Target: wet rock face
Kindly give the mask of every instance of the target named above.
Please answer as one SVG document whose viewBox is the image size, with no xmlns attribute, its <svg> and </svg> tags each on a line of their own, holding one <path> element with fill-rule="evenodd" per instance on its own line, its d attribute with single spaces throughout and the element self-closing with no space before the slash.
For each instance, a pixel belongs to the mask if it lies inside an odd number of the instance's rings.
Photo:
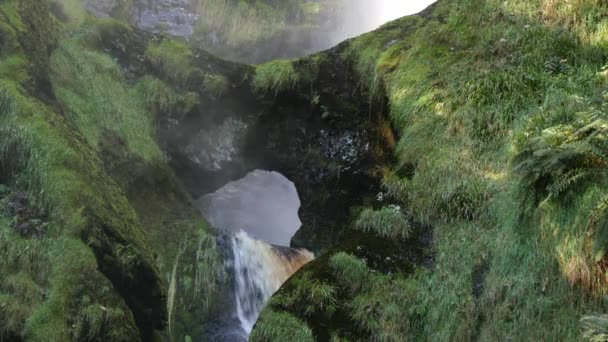
<svg viewBox="0 0 608 342">
<path fill-rule="evenodd" d="M 236 118 L 228 118 L 217 126 L 204 129 L 193 135 L 185 147 L 184 152 L 192 162 L 204 169 L 210 171 L 222 171 L 226 165 L 239 159 L 242 159 L 242 139 L 247 129 L 247 124 L 241 120 Z"/>
<path fill-rule="evenodd" d="M 349 208 L 362 204 L 367 197 L 376 197 L 380 183 L 377 167 L 391 161 L 392 151 L 383 136 L 391 127 L 381 126 L 386 121 L 387 107 L 384 103 L 369 104 L 370 95 L 363 89 L 352 86 L 359 83 L 354 72 L 341 57 L 345 45 L 331 50 L 319 59 L 317 78 L 311 83 L 303 81 L 294 88 L 280 93 L 258 94 L 251 85 L 254 69 L 248 66 L 222 61 L 201 50 L 193 49 L 193 65 L 204 74 L 220 74 L 227 78 L 230 85 L 226 93 L 219 98 L 208 94 L 200 83 L 176 84 L 160 70 L 136 57 L 143 55 L 148 42 L 155 38 L 136 29 L 134 34 L 102 37 L 101 42 L 126 70 L 134 70 L 134 79 L 145 74 L 156 75 L 183 94 L 194 91 L 201 101 L 185 110 L 179 106 L 159 111 L 157 115 L 159 141 L 166 153 L 171 166 L 186 189 L 196 198 L 214 192 L 229 182 L 239 179 L 255 169 L 277 171 L 295 183 L 302 205 L 299 211 L 302 227 L 292 240 L 292 247 L 305 248 L 317 252 L 332 248 L 341 238 L 350 214 Z M 303 76 L 310 70 L 305 60 L 294 65 Z"/>
<path fill-rule="evenodd" d="M 135 0 L 133 8 L 133 20 L 135 25 L 144 30 L 155 33 L 161 32 L 165 32 L 178 37 L 187 37 L 193 35 L 198 16 L 196 13 L 196 0 Z"/>
<path fill-rule="evenodd" d="M 92 14 L 98 17 L 109 17 L 113 15 L 118 10 L 125 8 L 129 6 L 128 0 L 87 0 L 85 6 L 87 10 Z"/>
</svg>

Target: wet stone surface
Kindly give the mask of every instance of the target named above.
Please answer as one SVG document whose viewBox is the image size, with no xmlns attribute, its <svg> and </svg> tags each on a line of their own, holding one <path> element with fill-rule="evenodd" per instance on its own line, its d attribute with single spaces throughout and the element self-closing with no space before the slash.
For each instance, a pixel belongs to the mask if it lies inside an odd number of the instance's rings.
<svg viewBox="0 0 608 342">
<path fill-rule="evenodd" d="M 136 0 L 134 6 L 133 20 L 135 25 L 144 30 L 155 33 L 164 32 L 180 37 L 188 37 L 192 35 L 198 18 L 196 14 L 196 0 Z"/>
<path fill-rule="evenodd" d="M 216 127 L 212 127 L 200 131 L 190 139 L 189 143 L 185 148 L 185 153 L 192 162 L 209 171 L 221 171 L 225 163 L 229 163 L 239 158 L 241 151 L 240 142 L 247 128 L 247 124 L 238 119 L 232 118 L 227 118 L 223 123 Z"/>
</svg>

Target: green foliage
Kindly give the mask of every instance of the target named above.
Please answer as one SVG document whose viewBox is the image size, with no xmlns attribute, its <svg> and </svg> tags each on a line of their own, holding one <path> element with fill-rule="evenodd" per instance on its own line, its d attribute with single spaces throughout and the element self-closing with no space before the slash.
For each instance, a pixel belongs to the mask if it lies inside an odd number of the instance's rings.
<svg viewBox="0 0 608 342">
<path fill-rule="evenodd" d="M 21 84 L 24 84 L 30 80 L 27 70 L 27 59 L 23 56 L 15 55 L 0 60 L 0 78 L 11 79 Z"/>
<path fill-rule="evenodd" d="M 202 72 L 197 68 L 193 66 L 194 55 L 189 47 L 183 43 L 176 40 L 168 39 L 164 39 L 156 43 L 151 43 L 147 48 L 145 54 L 146 60 L 154 66 L 167 79 L 177 84 L 184 85 L 194 79 L 203 77 Z"/>
<path fill-rule="evenodd" d="M 364 261 L 352 255 L 342 252 L 340 252 L 332 256 L 329 264 L 340 284 L 350 289 L 351 293 L 355 293 L 365 286 L 368 280 L 369 275 L 369 271 Z"/>
<path fill-rule="evenodd" d="M 405 341 L 412 340 L 411 336 L 412 314 L 416 308 L 413 304 L 413 294 L 416 290 L 413 282 L 403 279 L 393 279 L 389 277 L 376 277 L 371 284 L 370 288 L 354 297 L 350 305 L 352 318 L 364 329 L 370 333 L 373 341 Z"/>
<path fill-rule="evenodd" d="M 78 24 L 82 23 L 85 19 L 87 14 L 85 8 L 85 1 L 81 0 L 50 0 L 51 8 L 54 8 L 56 13 L 57 12 L 61 13 L 61 19 L 67 19 L 68 22 L 72 24 Z"/>
<path fill-rule="evenodd" d="M 608 341 L 608 315 L 601 315 L 599 316 L 586 316 L 581 319 L 581 324 L 584 330 L 583 334 L 583 338 L 588 341 L 595 342 L 603 342 Z"/>
<path fill-rule="evenodd" d="M 326 314 L 331 317 L 335 312 L 338 304 L 337 299 L 337 291 L 335 287 L 325 282 L 314 279 L 309 272 L 304 272 L 294 279 L 290 284 L 290 288 L 272 297 L 270 305 L 279 306 L 300 312 L 307 316 L 312 316 L 316 314 Z"/>
<path fill-rule="evenodd" d="M 360 230 L 367 232 L 372 232 L 389 239 L 404 239 L 410 236 L 411 226 L 399 208 L 391 207 L 386 207 L 379 210 L 375 210 L 367 208 L 362 211 L 358 219 L 355 223 L 355 227 Z"/>
<path fill-rule="evenodd" d="M 221 97 L 229 90 L 230 86 L 230 82 L 225 76 L 218 74 L 206 74 L 203 79 L 203 86 L 206 91 L 213 96 L 217 98 Z"/>
<path fill-rule="evenodd" d="M 253 86 L 256 91 L 264 93 L 273 92 L 275 95 L 279 93 L 293 88 L 298 84 L 300 77 L 296 71 L 291 61 L 285 60 L 277 60 L 257 66 L 255 76 L 253 82 Z"/>
<path fill-rule="evenodd" d="M 582 119 L 572 125 L 564 125 L 550 128 L 543 131 L 539 137 L 528 140 L 527 144 L 514 159 L 515 172 L 520 176 L 523 188 L 534 193 L 527 196 L 533 196 L 539 200 L 547 201 L 553 199 L 557 199 L 574 190 L 581 191 L 585 189 L 584 183 L 589 180 L 596 182 L 605 179 L 608 169 L 608 143 L 607 139 L 608 123 L 602 119 L 592 120 L 594 121 Z"/>
<path fill-rule="evenodd" d="M 99 147 L 104 139 L 110 139 L 108 132 L 114 133 L 121 141 L 112 143 L 124 143 L 130 152 L 146 160 L 160 160 L 164 158 L 155 141 L 155 131 L 154 118 L 148 114 L 145 101 L 150 95 L 140 92 L 141 88 L 128 86 L 119 66 L 108 56 L 86 48 L 73 41 L 65 41 L 55 52 L 52 59 L 52 79 L 57 97 L 65 107 L 65 114 L 70 123 L 76 127 L 92 146 Z M 163 102 L 163 97 L 158 99 Z"/>
<path fill-rule="evenodd" d="M 228 45 L 233 46 L 250 42 L 258 42 L 271 37 L 283 30 L 287 28 L 286 21 L 288 10 L 294 4 L 291 1 L 287 4 L 281 3 L 273 5 L 263 1 L 245 2 L 247 1 L 238 1 L 236 4 L 229 0 L 211 0 L 207 1 L 199 1 L 197 5 L 197 13 L 201 16 L 201 20 L 199 20 L 197 30 L 202 34 L 219 33 Z"/>
<path fill-rule="evenodd" d="M 362 260 L 344 252 L 328 258 L 333 277 L 328 285 L 338 284 L 338 303 L 348 305 L 348 317 L 372 340 L 581 340 L 580 318 L 590 312 L 608 312 L 608 306 L 602 299 L 608 289 L 606 284 L 607 212 L 605 95 L 608 79 L 604 66 L 607 54 L 606 4 L 596 0 L 473 1 L 453 0 L 440 2 L 423 15 L 400 19 L 348 43 L 341 55 L 351 63 L 372 98 L 388 97 L 391 118 L 401 137 L 396 150 L 397 165 L 385 172 L 383 186 L 390 198 L 403 203 L 416 219 L 433 226 L 434 267 L 408 276 L 389 277 L 372 271 Z M 311 278 L 327 280 L 326 272 L 317 272 Z M 603 335 L 601 322 L 594 321 L 599 336 Z"/>
<path fill-rule="evenodd" d="M 196 261 L 194 281 L 194 291 L 193 300 L 200 300 L 204 301 L 204 307 L 208 307 L 222 284 L 227 277 L 225 272 L 224 261 L 220 255 L 215 237 L 201 231 L 198 246 L 196 253 Z"/>
<path fill-rule="evenodd" d="M 279 312 L 275 312 L 271 310 L 265 310 L 250 337 L 250 341 L 259 342 L 286 341 L 296 341 L 301 342 L 314 341 L 312 331 L 301 321 L 295 317 L 287 313 Z"/>
</svg>

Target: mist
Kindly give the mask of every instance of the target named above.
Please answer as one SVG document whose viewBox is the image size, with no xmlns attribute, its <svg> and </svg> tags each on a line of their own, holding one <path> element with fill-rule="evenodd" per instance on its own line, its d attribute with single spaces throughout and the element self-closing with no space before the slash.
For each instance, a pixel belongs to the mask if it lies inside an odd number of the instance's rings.
<svg viewBox="0 0 608 342">
<path fill-rule="evenodd" d="M 345 40 L 373 30 L 392 20 L 419 12 L 434 2 L 433 0 L 331 0 L 304 1 L 286 0 L 269 8 L 261 5 L 257 2 L 235 6 L 231 0 L 134 0 L 132 18 L 133 24 L 144 30 L 152 32 L 164 32 L 174 36 L 182 37 L 222 58 L 240 62 L 256 64 L 279 58 L 295 58 L 331 48 Z M 102 3 L 106 0 L 90 0 L 91 4 Z"/>
</svg>

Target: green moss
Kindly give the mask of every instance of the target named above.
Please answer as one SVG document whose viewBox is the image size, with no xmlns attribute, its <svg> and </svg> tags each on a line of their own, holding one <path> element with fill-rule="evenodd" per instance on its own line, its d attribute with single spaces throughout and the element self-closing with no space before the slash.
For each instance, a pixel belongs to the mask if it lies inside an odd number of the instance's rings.
<svg viewBox="0 0 608 342">
<path fill-rule="evenodd" d="M 48 292 L 47 300 L 34 307 L 22 333 L 34 340 L 65 340 L 80 334 L 88 334 L 88 328 L 82 328 L 80 332 L 73 330 L 80 311 L 87 309 L 79 302 L 85 295 L 92 299 L 91 305 L 101 305 L 114 311 L 112 320 L 123 323 L 105 327 L 103 334 L 119 334 L 128 340 L 138 336 L 131 310 L 113 288 L 132 279 L 149 282 L 146 290 L 128 299 L 132 309 L 140 307 L 162 317 L 162 310 L 154 309 L 154 301 L 162 297 L 159 281 L 154 279 L 155 271 L 150 250 L 132 211 L 114 183 L 102 173 L 102 167 L 95 154 L 66 123 L 65 119 L 26 93 L 15 83 L 4 80 L 1 84 L 0 98 L 2 138 L 0 142 L 3 164 L 3 177 L 22 189 L 27 189 L 33 196 L 34 201 L 47 210 L 53 219 L 63 223 L 50 232 L 56 240 L 27 240 L 25 249 L 2 249 L 9 254 L 5 260 L 13 260 L 24 252 L 33 253 L 23 260 L 17 259 L 19 268 L 27 269 L 29 263 L 32 269 L 30 273 Z M 116 272 L 108 276 L 114 284 L 99 272 L 99 268 Z M 125 260 L 120 251 L 131 248 L 129 260 Z M 8 235 L 7 244 L 14 245 L 18 237 Z M 88 240 L 88 246 L 78 239 Z"/>
<path fill-rule="evenodd" d="M 7 58 L 0 59 L 0 78 L 11 79 L 19 83 L 20 84 L 24 84 L 29 81 L 30 77 L 27 70 L 27 59 L 23 56 L 17 55 L 6 57 Z"/>
<path fill-rule="evenodd" d="M 165 39 L 160 42 L 150 44 L 146 50 L 145 55 L 146 59 L 157 69 L 158 69 L 165 78 L 177 84 L 185 84 L 194 79 L 204 77 L 201 70 L 193 66 L 194 55 L 188 46 L 175 40 Z"/>
<path fill-rule="evenodd" d="M 256 91 L 264 93 L 273 92 L 275 95 L 281 92 L 292 89 L 296 86 L 300 78 L 293 65 L 293 61 L 283 60 L 277 60 L 257 66 L 252 85 Z"/>
<path fill-rule="evenodd" d="M 72 24 L 77 25 L 81 23 L 86 19 L 87 13 L 85 7 L 85 1 L 81 0 L 51 0 L 50 2 L 51 6 L 56 12 L 59 11 L 62 18 L 59 19 L 67 19 L 66 21 Z"/>
<path fill-rule="evenodd" d="M 147 88 L 129 87 L 126 82 L 119 66 L 108 56 L 86 48 L 73 41 L 68 41 L 61 44 L 54 54 L 52 60 L 52 79 L 56 95 L 65 107 L 65 113 L 67 118 L 83 135 L 92 146 L 98 147 L 103 139 L 107 137 L 108 132 L 114 133 L 119 140 L 113 143 L 118 144 L 124 143 L 130 152 L 146 160 L 160 160 L 164 158 L 155 141 L 154 119 L 147 111 L 145 99 L 151 96 L 142 92 Z"/>
<path fill-rule="evenodd" d="M 214 97 L 218 98 L 225 94 L 229 90 L 230 86 L 230 82 L 225 76 L 218 74 L 205 74 L 203 81 L 203 86 L 206 91 Z"/>
<path fill-rule="evenodd" d="M 312 332 L 305 324 L 294 317 L 286 313 L 279 313 L 267 310 L 262 313 L 262 316 L 260 322 L 250 337 L 251 341 L 267 342 L 274 341 L 302 341 L 300 342 L 314 341 Z"/>
</svg>

